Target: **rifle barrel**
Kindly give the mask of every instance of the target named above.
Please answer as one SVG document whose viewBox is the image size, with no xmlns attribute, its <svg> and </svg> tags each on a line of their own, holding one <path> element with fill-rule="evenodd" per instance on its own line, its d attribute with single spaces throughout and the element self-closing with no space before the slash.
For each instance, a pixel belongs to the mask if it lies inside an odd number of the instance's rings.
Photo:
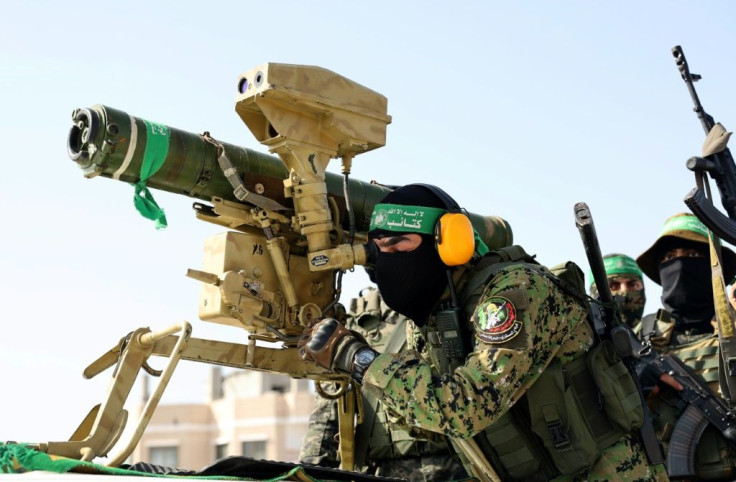
<svg viewBox="0 0 736 482">
<path fill-rule="evenodd" d="M 600 300 L 604 303 L 608 303 L 613 301 L 613 297 L 608 284 L 605 268 L 596 231 L 589 208 L 585 202 L 580 202 L 575 204 L 574 209 L 576 225 L 580 233 L 584 246 L 589 264 L 591 268 L 595 283 L 600 296 Z"/>
<path fill-rule="evenodd" d="M 688 89 L 694 104 L 694 110 L 700 120 L 706 134 L 708 134 L 715 124 L 713 117 L 705 112 L 694 86 L 694 82 L 701 79 L 700 75 L 691 73 L 682 48 L 680 45 L 673 47 L 672 51 L 677 66 Z"/>
</svg>

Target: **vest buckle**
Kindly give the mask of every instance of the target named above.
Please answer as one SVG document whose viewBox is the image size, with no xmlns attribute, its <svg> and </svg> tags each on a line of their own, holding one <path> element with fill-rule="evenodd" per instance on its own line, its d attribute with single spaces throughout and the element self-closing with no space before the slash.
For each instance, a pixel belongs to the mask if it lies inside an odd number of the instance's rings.
<svg viewBox="0 0 736 482">
<path fill-rule="evenodd" d="M 569 449 L 571 445 L 570 440 L 560 420 L 556 420 L 551 422 L 547 422 L 548 429 L 550 430 L 552 443 L 556 449 L 561 450 Z"/>
</svg>

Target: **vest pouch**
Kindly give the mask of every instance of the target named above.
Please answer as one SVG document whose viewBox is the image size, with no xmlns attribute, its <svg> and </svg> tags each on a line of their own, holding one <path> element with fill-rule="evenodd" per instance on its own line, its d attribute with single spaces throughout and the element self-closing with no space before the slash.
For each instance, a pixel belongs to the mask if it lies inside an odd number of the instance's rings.
<svg viewBox="0 0 736 482">
<path fill-rule="evenodd" d="M 640 395 L 628 369 L 617 353 L 612 343 L 606 340 L 594 347 L 587 357 L 589 369 L 602 396 L 604 410 L 610 421 L 623 431 L 627 433 L 642 426 L 644 418 L 643 408 Z"/>
<path fill-rule="evenodd" d="M 374 461 L 379 460 L 393 459 L 410 456 L 422 456 L 447 450 L 447 445 L 440 436 L 402 425 L 403 419 L 396 419 L 379 406 L 374 422 L 370 437 L 369 446 L 371 447 L 369 459 Z"/>
<path fill-rule="evenodd" d="M 370 433 L 370 460 L 379 460 L 390 459 L 394 457 L 394 451 L 389 434 L 391 430 L 388 414 L 379 406 L 374 420 L 374 424 Z"/>
<path fill-rule="evenodd" d="M 667 353 L 675 356 L 681 360 L 692 369 L 710 385 L 711 389 L 715 388 L 714 392 L 718 394 L 719 388 L 719 369 L 718 340 L 717 335 L 711 335 L 695 342 L 668 348 Z"/>
<path fill-rule="evenodd" d="M 512 408 L 503 415 L 495 422 L 483 431 L 482 435 L 494 450 L 503 467 L 507 472 L 509 477 L 515 480 L 531 480 L 536 475 L 540 468 L 540 459 L 539 454 L 534 454 L 530 448 L 537 445 L 529 438 L 533 435 L 519 430 L 514 418 L 514 409 Z"/>
<path fill-rule="evenodd" d="M 585 408 L 580 405 L 571 385 L 566 384 L 562 364 L 555 359 L 527 392 L 527 397 L 532 429 L 540 438 L 557 469 L 564 475 L 572 475 L 593 465 L 600 453 L 595 439 L 587 423 L 583 412 Z M 586 363 L 582 357 L 570 363 Z"/>
</svg>

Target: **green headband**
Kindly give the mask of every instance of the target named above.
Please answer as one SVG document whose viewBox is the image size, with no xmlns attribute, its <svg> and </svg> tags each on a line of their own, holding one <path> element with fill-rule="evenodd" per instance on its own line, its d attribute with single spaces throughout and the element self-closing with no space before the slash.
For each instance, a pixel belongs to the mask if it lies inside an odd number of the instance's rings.
<svg viewBox="0 0 736 482">
<path fill-rule="evenodd" d="M 666 221 L 660 233 L 660 237 L 668 234 L 674 231 L 683 230 L 690 231 L 701 235 L 707 238 L 708 236 L 708 230 L 704 225 L 697 217 L 690 215 L 686 216 L 680 216 L 674 217 Z"/>
<path fill-rule="evenodd" d="M 426 234 L 434 235 L 435 226 L 440 217 L 448 212 L 446 209 L 420 206 L 410 206 L 390 204 L 376 204 L 371 217 L 369 231 L 380 229 L 396 232 Z M 475 229 L 474 228 L 475 250 L 481 257 L 488 253 L 489 249 Z"/>
<path fill-rule="evenodd" d="M 446 209 L 418 206 L 409 206 L 390 204 L 377 204 L 374 208 L 371 218 L 369 230 L 380 229 L 391 231 L 407 233 L 434 234 L 434 228 L 439 218 L 444 214 L 448 212 Z"/>
<path fill-rule="evenodd" d="M 624 255 L 613 255 L 603 259 L 604 267 L 607 277 L 622 275 L 635 275 L 643 279 L 643 274 L 641 270 L 634 259 Z M 591 286 L 595 284 L 592 271 L 589 271 L 590 285 Z"/>
</svg>

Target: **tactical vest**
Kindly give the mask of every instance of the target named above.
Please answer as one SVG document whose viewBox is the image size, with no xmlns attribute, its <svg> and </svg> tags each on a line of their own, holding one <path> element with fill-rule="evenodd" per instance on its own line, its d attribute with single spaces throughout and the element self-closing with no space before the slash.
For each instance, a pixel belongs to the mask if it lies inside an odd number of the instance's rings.
<svg viewBox="0 0 736 482">
<path fill-rule="evenodd" d="M 495 422 L 474 438 L 502 480 L 549 480 L 560 475 L 571 475 L 583 472 L 593 465 L 603 450 L 617 442 L 626 434 L 642 425 L 643 411 L 638 391 L 627 369 L 609 342 L 602 342 L 574 360 L 563 365 L 560 360 L 554 359 L 543 373 L 520 400 Z M 467 281 L 458 287 L 465 312 L 469 315 L 474 311 L 488 282 L 503 269 L 521 263 L 553 282 L 564 291 L 587 305 L 587 300 L 578 287 L 582 285 L 582 271 L 572 263 L 564 264 L 558 277 L 536 262 L 517 245 L 488 253 L 463 279 Z M 443 336 L 431 333 L 433 320 L 430 320 L 427 337 L 433 363 L 442 364 L 442 348 L 438 342 Z"/>
<path fill-rule="evenodd" d="M 671 317 L 671 313 L 661 308 L 656 314 L 645 315 L 641 323 L 641 338 L 650 340 L 654 350 L 660 353 L 670 354 L 676 356 L 703 378 L 715 393 L 719 393 L 719 371 L 718 337 L 716 333 L 710 333 L 692 336 L 683 343 L 676 343 L 673 337 L 676 322 Z"/>
<path fill-rule="evenodd" d="M 411 433 L 397 424 L 395 420 L 375 398 L 363 392 L 363 422 L 356 427 L 355 442 L 355 454 L 356 468 L 368 465 L 370 461 L 376 461 L 414 456 L 425 456 L 440 453 L 449 453 L 449 448 L 443 437 L 425 438 L 418 434 Z M 361 297 L 351 301 L 347 327 L 362 334 L 371 346 L 379 352 L 396 353 L 406 348 L 406 318 L 390 309 L 383 301 L 378 290 L 369 289 L 361 292 Z"/>
</svg>

